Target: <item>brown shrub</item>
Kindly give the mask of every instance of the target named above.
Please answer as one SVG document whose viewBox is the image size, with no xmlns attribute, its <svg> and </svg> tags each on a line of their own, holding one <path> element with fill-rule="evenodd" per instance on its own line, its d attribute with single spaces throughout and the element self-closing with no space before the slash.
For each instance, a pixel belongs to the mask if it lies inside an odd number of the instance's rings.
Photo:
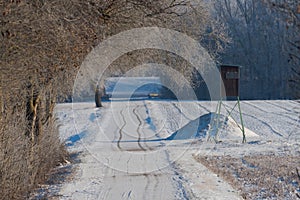
<svg viewBox="0 0 300 200">
<path fill-rule="evenodd" d="M 48 171 L 64 160 L 65 152 L 58 137 L 58 132 L 54 123 L 50 120 L 47 125 L 42 126 L 42 130 L 34 142 L 29 137 L 24 134 L 28 123 L 25 117 L 25 112 L 18 112 L 18 115 L 7 115 L 1 124 L 0 141 L 0 192 L 1 194 L 0 199 L 26 199 L 30 191 L 40 183 L 42 183 L 47 177 Z"/>
</svg>

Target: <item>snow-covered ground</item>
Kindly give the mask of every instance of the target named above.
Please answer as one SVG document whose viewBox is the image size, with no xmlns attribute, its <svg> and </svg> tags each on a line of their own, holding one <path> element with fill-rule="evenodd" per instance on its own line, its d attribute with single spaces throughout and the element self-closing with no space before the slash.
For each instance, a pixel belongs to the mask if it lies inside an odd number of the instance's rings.
<svg viewBox="0 0 300 200">
<path fill-rule="evenodd" d="M 62 140 L 66 141 L 66 145 L 71 152 L 79 152 L 79 157 L 81 161 L 78 165 L 73 180 L 63 184 L 59 195 L 61 199 L 242 199 L 239 195 L 231 186 L 194 159 L 198 155 L 227 155 L 236 156 L 257 154 L 271 152 L 278 154 L 286 153 L 299 154 L 300 144 L 300 103 L 293 101 L 243 101 L 241 105 L 246 132 L 247 144 L 242 144 L 242 133 L 233 119 L 239 120 L 239 114 L 236 109 L 232 112 L 232 117 L 226 118 L 227 114 L 224 105 L 220 119 L 218 138 L 219 144 L 212 141 L 207 142 L 208 132 L 213 136 L 216 127 L 212 127 L 217 102 L 195 101 L 188 101 L 180 102 L 174 101 L 144 100 L 142 101 L 123 101 L 105 102 L 102 109 L 95 108 L 94 103 L 59 104 L 56 108 L 56 113 L 60 123 L 60 131 Z M 235 102 L 224 102 L 228 109 L 232 108 Z"/>
</svg>

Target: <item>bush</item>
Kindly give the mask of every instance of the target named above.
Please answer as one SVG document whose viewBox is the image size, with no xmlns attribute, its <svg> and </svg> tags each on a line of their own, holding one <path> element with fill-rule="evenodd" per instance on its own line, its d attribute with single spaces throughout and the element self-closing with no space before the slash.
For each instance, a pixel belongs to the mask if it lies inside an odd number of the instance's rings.
<svg viewBox="0 0 300 200">
<path fill-rule="evenodd" d="M 34 141 L 25 134 L 28 129 L 28 121 L 25 110 L 15 108 L 13 113 L 2 114 L 0 135 L 0 191 L 1 195 L 0 200 L 15 199 L 23 199 L 27 198 L 31 190 L 32 190 L 45 180 L 50 170 L 63 160 L 66 154 L 63 146 L 62 146 L 58 136 L 58 131 L 54 122 L 53 119 L 49 119 L 40 129 L 39 132 Z"/>
</svg>

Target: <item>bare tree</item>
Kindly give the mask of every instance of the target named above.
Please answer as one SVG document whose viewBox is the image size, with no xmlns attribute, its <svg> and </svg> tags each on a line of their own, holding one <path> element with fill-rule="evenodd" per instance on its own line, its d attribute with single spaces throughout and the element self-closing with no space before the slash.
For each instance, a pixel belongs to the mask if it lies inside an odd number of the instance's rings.
<svg viewBox="0 0 300 200">
<path fill-rule="evenodd" d="M 96 107 L 102 107 L 101 98 L 103 96 L 102 91 L 99 85 L 97 85 L 95 93 L 95 99 Z"/>
<path fill-rule="evenodd" d="M 134 6 L 138 6 L 136 13 L 130 13 L 129 16 L 135 15 L 132 18 L 138 21 L 138 23 L 134 23 L 124 28 L 123 26 L 125 23 L 121 20 L 122 23 L 112 26 L 110 34 L 106 33 L 104 39 L 110 35 L 117 33 L 123 30 L 127 30 L 131 27 L 140 27 L 152 25 L 165 28 L 168 28 L 179 31 L 188 35 L 201 43 L 209 51 L 211 56 L 215 57 L 223 50 L 225 45 L 229 42 L 228 37 L 220 20 L 211 15 L 212 5 L 203 0 L 195 1 L 166 1 L 161 1 L 157 4 L 153 2 L 146 4 L 142 1 L 134 2 Z M 165 51 L 150 49 L 145 49 L 141 50 L 138 50 L 124 54 L 115 61 L 110 66 L 102 77 L 119 76 L 125 73 L 134 67 L 147 63 L 160 63 L 172 67 L 178 72 L 182 74 L 190 82 L 193 87 L 197 87 L 198 75 L 192 65 L 173 53 Z M 94 97 L 94 89 L 98 83 L 97 77 L 95 80 L 86 80 L 87 82 L 81 86 L 90 90 L 81 90 L 85 93 L 79 95 L 81 96 L 88 97 L 91 101 Z M 184 90 L 181 83 L 178 83 L 183 79 L 178 79 L 176 84 L 178 86 L 177 90 Z M 96 74 L 92 69 L 84 69 L 89 74 Z M 141 8 L 143 8 L 143 12 L 139 13 Z M 145 5 L 149 8 L 145 11 Z M 79 96 L 77 99 L 82 100 Z"/>
</svg>

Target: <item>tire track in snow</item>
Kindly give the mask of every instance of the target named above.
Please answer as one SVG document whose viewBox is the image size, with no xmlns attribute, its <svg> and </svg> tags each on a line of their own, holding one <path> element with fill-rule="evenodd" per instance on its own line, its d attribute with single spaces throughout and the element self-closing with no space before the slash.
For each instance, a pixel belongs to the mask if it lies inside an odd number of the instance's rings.
<svg viewBox="0 0 300 200">
<path fill-rule="evenodd" d="M 137 108 L 141 106 L 138 106 L 134 108 L 133 111 L 133 112 L 137 119 L 139 123 L 137 128 L 136 130 L 138 135 L 138 139 L 137 143 L 138 141 L 138 145 L 143 151 L 147 151 L 146 150 L 141 144 L 141 132 L 140 130 L 142 125 L 142 121 L 139 116 L 137 112 Z"/>
<path fill-rule="evenodd" d="M 171 134 L 175 132 L 179 127 L 179 125 L 176 119 L 176 115 L 174 112 L 170 112 L 172 111 L 170 103 L 156 103 L 154 107 L 156 106 L 161 108 L 159 110 L 163 109 L 164 111 L 164 113 L 160 113 L 160 115 L 158 115 L 159 112 L 158 111 L 154 112 L 154 117 L 155 119 L 157 114 L 159 117 L 157 118 L 160 119 L 168 119 L 164 121 L 163 127 L 160 127 L 158 131 L 156 127 L 155 133 L 156 132 L 155 136 L 159 139 L 167 137 Z M 157 127 L 158 124 L 152 124 Z M 149 117 L 153 118 L 150 116 L 150 112 L 149 113 Z M 163 133 L 162 135 L 159 133 Z"/>
<path fill-rule="evenodd" d="M 211 112 L 208 108 L 203 106 L 199 103 L 195 103 L 197 104 L 199 108 L 201 108 L 209 113 L 211 113 Z"/>
<path fill-rule="evenodd" d="M 189 121 L 193 119 L 190 119 L 190 118 L 186 116 L 186 115 L 182 110 L 184 109 L 180 109 L 178 106 L 178 104 L 177 106 L 175 102 L 174 102 L 171 104 L 175 107 L 176 111 L 177 109 L 179 113 L 185 118 Z"/>
<path fill-rule="evenodd" d="M 123 123 L 123 124 L 119 130 L 119 138 L 117 142 L 117 146 L 121 151 L 122 149 L 120 145 L 120 143 L 122 139 L 123 134 L 123 130 L 126 125 L 126 122 L 125 117 L 123 113 L 124 110 L 121 110 L 120 113 Z"/>
<path fill-rule="evenodd" d="M 256 116 L 243 112 L 243 116 L 247 116 L 256 120 L 259 121 L 259 122 L 267 127 L 268 127 L 268 129 L 276 135 L 282 137 L 283 137 L 283 135 L 277 131 L 268 123 L 263 120 L 260 119 Z M 239 114 L 239 112 L 235 110 L 232 111 L 236 114 Z M 227 106 L 229 105 L 227 104 L 226 104 Z M 242 109 L 243 111 L 243 108 Z"/>
<path fill-rule="evenodd" d="M 149 174 L 145 174 L 143 175 L 147 180 L 146 185 L 144 191 L 145 191 L 143 195 L 143 199 L 146 199 L 148 193 L 147 192 L 149 189 L 151 183 L 150 179 Z"/>
<path fill-rule="evenodd" d="M 99 197 L 97 198 L 98 200 L 107 199 L 112 190 L 112 187 L 111 186 L 105 190 L 103 189 L 103 185 L 100 191 Z M 107 166 L 105 166 L 103 171 L 104 177 L 107 174 L 109 174 L 109 171 L 112 170 L 112 169 Z M 112 183 L 113 186 L 116 180 L 115 179 L 115 175 L 114 173 L 111 177 L 113 181 L 113 185 Z M 109 166 L 109 160 L 107 157 L 108 162 L 107 162 Z"/>
<path fill-rule="evenodd" d="M 150 116 L 148 108 L 145 101 L 144 101 L 143 105 L 141 105 L 137 106 L 145 109 L 146 117 L 147 115 L 146 119 L 142 120 L 143 119 L 137 111 L 137 113 L 139 117 L 141 122 L 142 122 L 141 127 L 141 128 L 143 127 L 144 129 L 146 123 L 147 124 L 149 125 L 151 130 L 155 132 L 154 136 L 159 137 L 155 127 Z M 144 142 L 143 142 L 146 147 L 150 150 L 153 150 L 156 149 L 148 145 L 146 140 L 147 137 L 144 131 L 144 139 L 143 137 Z"/>
<path fill-rule="evenodd" d="M 298 122 L 298 120 L 293 118 L 288 114 L 286 113 L 282 113 L 272 112 L 265 110 L 258 106 L 253 104 L 254 103 L 247 102 L 243 102 L 243 104 L 248 104 L 250 106 L 254 107 L 258 110 L 264 113 L 266 113 L 274 115 L 281 117 L 284 115 L 286 119 L 287 118 L 293 121 Z M 286 122 L 290 124 L 291 125 L 295 125 L 291 123 L 292 122 Z M 269 103 L 270 104 L 274 106 L 276 106 L 276 105 Z"/>
<path fill-rule="evenodd" d="M 284 110 L 291 113 L 296 111 L 294 110 L 288 109 L 285 107 L 279 105 L 270 101 L 267 103 L 270 104 L 276 107 Z M 300 104 L 298 104 L 298 107 L 299 107 L 300 107 Z M 295 108 L 297 107 L 297 106 L 292 107 Z"/>
<path fill-rule="evenodd" d="M 132 199 L 131 194 L 132 194 L 132 190 L 128 191 L 130 192 L 124 192 L 122 196 L 122 199 L 127 200 L 128 200 Z"/>
<path fill-rule="evenodd" d="M 154 192 L 156 192 L 158 188 L 159 184 L 159 182 L 158 175 L 156 174 L 153 175 L 155 180 L 154 189 L 153 187 Z"/>
<path fill-rule="evenodd" d="M 144 105 L 147 117 L 146 119 L 146 123 L 151 127 L 149 128 L 155 132 L 155 136 L 160 139 L 161 139 L 160 134 L 159 136 L 158 131 L 152 120 L 152 117 L 150 115 L 149 109 L 146 102 L 144 102 Z"/>
<path fill-rule="evenodd" d="M 127 173 L 129 173 L 129 163 L 132 157 L 131 155 L 130 155 L 126 163 L 127 167 Z"/>
<path fill-rule="evenodd" d="M 299 107 L 300 101 L 300 100 L 288 100 L 288 102 L 294 105 L 298 105 Z"/>
<path fill-rule="evenodd" d="M 178 189 L 176 196 L 177 199 L 185 199 L 185 200 L 189 199 L 186 191 L 183 185 L 184 179 L 180 173 L 179 174 L 178 169 L 176 166 L 175 162 L 170 159 L 170 156 L 168 150 L 164 150 L 164 153 L 166 157 L 166 159 L 170 167 L 170 169 L 174 175 L 172 178 L 176 185 Z M 168 120 L 170 124 L 169 130 L 174 132 L 175 131 L 180 127 L 180 125 L 178 121 L 175 117 L 171 117 L 173 118 L 168 118 L 171 120 Z M 175 106 L 173 102 L 171 105 L 171 107 L 170 104 L 161 105 L 165 108 L 167 116 L 174 116 L 174 109 L 172 109 L 172 107 L 174 108 Z M 183 115 L 182 111 L 181 113 L 180 111 L 180 115 Z"/>
<path fill-rule="evenodd" d="M 182 176 L 182 175 L 179 174 L 178 169 L 176 166 L 175 162 L 172 162 L 170 158 L 169 152 L 168 151 L 164 151 L 166 156 L 166 158 L 174 174 L 174 177 L 172 178 L 177 185 L 177 186 L 179 190 L 176 195 L 180 198 L 178 199 L 183 199 L 187 200 L 189 199 L 186 191 L 183 185 L 183 182 L 186 181 Z"/>
<path fill-rule="evenodd" d="M 207 111 L 209 113 L 213 112 L 207 108 L 201 105 L 198 102 L 186 103 L 184 101 L 183 105 L 179 105 L 183 108 L 181 110 L 178 105 L 175 104 L 177 103 L 173 103 L 177 110 L 189 121 L 194 120 L 200 117 L 200 116 L 205 113 L 202 111 Z M 188 117 L 189 114 L 192 117 Z M 182 106 L 185 105 L 187 106 Z M 196 109 L 196 113 L 195 111 Z M 201 110 L 198 110 L 199 109 Z"/>
<path fill-rule="evenodd" d="M 170 168 L 169 168 L 173 174 L 172 180 L 173 180 L 176 185 L 178 190 L 177 191 L 175 195 L 176 195 L 176 199 L 189 199 L 186 191 L 183 185 L 183 182 L 186 181 L 178 171 L 178 169 L 176 166 L 175 162 L 171 161 L 170 156 L 168 150 L 163 150 L 165 157 L 166 161 L 167 161 Z M 184 113 L 180 111 L 181 110 L 177 107 L 176 107 L 175 103 L 171 103 L 173 104 L 160 104 L 164 109 L 166 112 L 166 116 L 163 117 L 168 117 L 168 124 L 170 124 L 166 127 L 169 131 L 173 132 L 177 130 L 180 126 L 179 122 L 175 116 L 178 116 L 177 112 L 174 109 L 179 111 L 179 116 L 184 115 Z M 153 190 L 154 192 L 162 188 L 159 188 L 160 183 L 158 174 L 154 174 L 150 176 L 155 178 L 155 184 Z M 190 120 L 189 118 L 185 116 L 186 119 Z M 165 145 L 164 141 L 162 143 Z M 159 171 L 161 171 L 159 168 L 158 166 Z"/>
<path fill-rule="evenodd" d="M 176 131 L 176 130 L 180 128 L 180 124 L 179 120 L 176 120 L 175 116 L 174 118 L 174 113 L 170 111 L 172 111 L 172 110 L 169 106 L 169 104 L 166 108 L 166 106 L 164 107 L 166 111 L 168 117 L 169 116 L 173 116 L 172 118 L 168 118 L 170 119 L 168 120 L 170 125 L 170 128 L 166 128 L 172 131 L 171 134 Z M 168 107 L 170 108 L 167 108 Z"/>
<path fill-rule="evenodd" d="M 296 122 L 291 124 L 292 125 L 296 127 L 300 126 L 299 125 L 300 119 L 300 102 L 296 101 L 287 101 L 286 105 L 288 103 L 290 103 L 292 107 L 292 109 L 289 109 L 280 105 L 277 104 L 275 100 L 274 102 L 268 102 L 269 104 L 286 111 L 291 114 L 289 114 L 285 113 L 285 117 L 287 117 L 293 121 Z M 292 113 L 295 118 L 291 117 L 291 115 Z M 293 134 L 292 131 L 289 135 Z"/>
</svg>

